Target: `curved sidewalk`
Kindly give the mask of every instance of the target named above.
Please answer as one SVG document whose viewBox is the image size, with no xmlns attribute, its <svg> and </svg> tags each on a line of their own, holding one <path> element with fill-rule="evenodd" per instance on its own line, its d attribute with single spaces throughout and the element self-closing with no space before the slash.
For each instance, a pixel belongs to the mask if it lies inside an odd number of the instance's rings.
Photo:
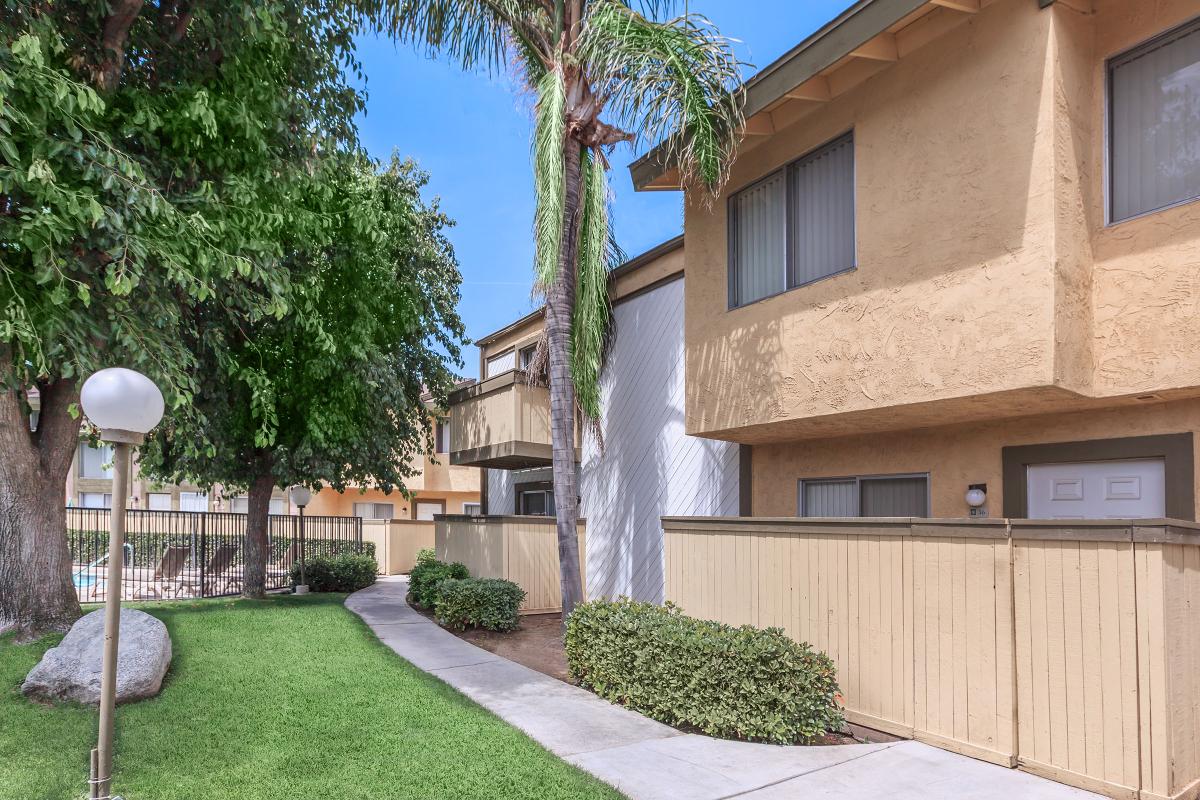
<svg viewBox="0 0 1200 800">
<path fill-rule="evenodd" d="M 1012 800 L 1086 800 L 1100 796 L 912 741 L 838 746 L 790 747 L 729 741 L 684 733 L 603 700 L 590 693 L 475 647 L 431 622 L 406 605 L 407 578 L 393 576 L 347 598 L 346 606 L 360 616 L 386 645 L 415 666 L 434 675 L 532 737 L 551 752 L 622 791 L 633 800 L 692 800 L 812 798 L 919 800 Z"/>
</svg>

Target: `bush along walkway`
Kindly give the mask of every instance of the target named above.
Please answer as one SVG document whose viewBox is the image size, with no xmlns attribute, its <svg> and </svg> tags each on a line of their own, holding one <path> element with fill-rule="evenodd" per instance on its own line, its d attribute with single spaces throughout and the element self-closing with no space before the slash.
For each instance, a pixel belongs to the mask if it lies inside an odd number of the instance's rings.
<svg viewBox="0 0 1200 800">
<path fill-rule="evenodd" d="M 1083 800 L 1100 796 L 914 742 L 802 747 L 737 742 L 687 734 L 607 702 L 585 690 L 558 681 L 469 644 L 420 615 L 406 604 L 407 578 L 382 578 L 376 585 L 347 597 L 346 606 L 363 618 L 384 644 L 420 669 L 433 674 L 532 737 L 555 754 L 615 787 L 633 800 L 716 800 L 738 797 L 753 800 L 836 797 L 840 800 L 932 800 L 969 798 L 973 800 Z"/>
</svg>

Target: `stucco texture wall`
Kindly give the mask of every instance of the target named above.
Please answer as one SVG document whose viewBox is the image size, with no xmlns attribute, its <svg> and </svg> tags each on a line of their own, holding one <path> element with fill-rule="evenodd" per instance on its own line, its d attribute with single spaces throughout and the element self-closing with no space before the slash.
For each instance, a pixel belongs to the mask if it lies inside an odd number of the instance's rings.
<svg viewBox="0 0 1200 800">
<path fill-rule="evenodd" d="M 1002 448 L 1008 446 L 1200 431 L 1200 399 L 1134 406 L 1077 413 L 1042 415 L 977 424 L 945 426 L 909 431 L 753 446 L 752 453 L 752 516 L 796 516 L 798 479 L 910 473 L 930 473 L 931 517 L 963 517 L 969 513 L 963 497 L 970 484 L 987 483 L 988 491 L 987 507 L 991 516 L 1003 516 Z"/>
<path fill-rule="evenodd" d="M 1054 372 L 1053 181 L 1053 141 L 1039 137 L 1053 114 L 1045 66 L 1051 29 L 1049 14 L 1038 13 L 1035 3 L 1000 1 L 747 152 L 735 164 L 728 192 L 711 204 L 691 195 L 686 212 L 688 431 L 711 434 L 772 422 L 780 435 L 803 435 L 806 418 L 1051 384 Z M 727 311 L 726 200 L 730 193 L 851 128 L 855 137 L 857 270 L 740 308 Z"/>
<path fill-rule="evenodd" d="M 352 488 L 340 493 L 328 487 L 313 495 L 310 505 L 306 509 L 307 515 L 353 516 L 354 503 L 361 502 L 392 503 L 394 519 L 411 519 L 415 517 L 415 502 L 420 501 L 439 501 L 445 503 L 445 514 L 463 514 L 463 502 L 479 503 L 479 492 L 416 492 L 411 499 L 405 497 L 397 491 L 387 494 L 377 489 L 369 489 L 364 492 Z"/>
<path fill-rule="evenodd" d="M 1200 204 L 1194 203 L 1110 226 L 1105 219 L 1105 59 L 1196 15 L 1195 2 L 1099 0 L 1088 15 L 1059 2 L 1046 9 L 1022 0 L 995 0 L 965 21 L 742 154 L 735 165 L 728 192 L 711 204 L 690 195 L 686 213 L 688 431 L 697 434 L 752 443 L 882 431 L 1059 411 L 1149 392 L 1195 396 L 1200 380 Z M 739 309 L 727 310 L 726 201 L 730 193 L 849 129 L 854 129 L 858 269 Z"/>
</svg>

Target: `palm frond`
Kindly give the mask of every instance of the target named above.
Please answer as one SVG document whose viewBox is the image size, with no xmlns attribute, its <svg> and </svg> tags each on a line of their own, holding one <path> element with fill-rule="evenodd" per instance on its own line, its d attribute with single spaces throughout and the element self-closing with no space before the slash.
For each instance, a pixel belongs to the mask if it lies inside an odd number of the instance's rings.
<svg viewBox="0 0 1200 800">
<path fill-rule="evenodd" d="M 608 208 L 609 195 L 606 169 L 602 160 L 588 151 L 585 155 L 581 228 L 577 262 L 576 300 L 572 324 L 572 340 L 571 355 L 572 377 L 580 407 L 586 419 L 598 420 L 600 415 L 600 380 L 611 322 L 611 309 L 608 291 L 608 275 L 621 255 L 612 238 Z"/>
<path fill-rule="evenodd" d="M 616 126 L 635 133 L 640 144 L 663 145 L 667 161 L 678 167 L 685 182 L 716 190 L 723 184 L 738 140 L 738 133 L 743 123 L 740 63 L 733 53 L 730 40 L 720 35 L 706 18 L 696 15 L 659 22 L 648 19 L 619 0 L 595 0 L 589 7 L 578 52 L 597 95 L 606 98 L 608 112 Z"/>
<path fill-rule="evenodd" d="M 533 157 L 535 177 L 535 191 L 537 199 L 534 225 L 535 243 L 535 279 L 538 287 L 544 289 L 552 284 L 557 274 L 563 227 L 563 215 L 565 199 L 565 183 L 563 149 L 566 133 L 565 105 L 566 101 L 565 81 L 560 67 L 547 71 L 539 82 L 533 143 Z"/>
<path fill-rule="evenodd" d="M 550 33 L 552 27 L 544 3 L 537 0 L 378 0 L 379 7 L 373 16 L 381 28 L 402 42 L 422 48 L 430 56 L 442 54 L 451 56 L 466 70 L 484 67 L 494 73 L 503 69 L 511 57 L 509 45 L 514 43 L 528 52 L 548 55 L 553 49 Z"/>
</svg>

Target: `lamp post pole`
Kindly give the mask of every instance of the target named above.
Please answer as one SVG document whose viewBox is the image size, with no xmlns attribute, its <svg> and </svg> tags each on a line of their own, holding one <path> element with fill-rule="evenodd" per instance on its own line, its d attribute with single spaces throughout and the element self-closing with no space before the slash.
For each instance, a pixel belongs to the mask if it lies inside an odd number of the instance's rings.
<svg viewBox="0 0 1200 800">
<path fill-rule="evenodd" d="M 296 588 L 298 594 L 308 593 L 308 588 L 306 577 L 305 542 L 304 511 L 306 505 L 299 505 L 299 546 L 300 570 L 301 576 L 300 583 Z"/>
<path fill-rule="evenodd" d="M 141 434 L 126 431 L 104 430 L 101 438 L 114 446 L 114 479 L 110 517 L 110 535 L 106 589 L 98 746 L 92 753 L 91 798 L 102 800 L 110 798 L 119 634 L 123 568 L 126 500 L 129 483 L 131 445 L 140 445 L 144 438 Z"/>
<path fill-rule="evenodd" d="M 162 394 L 148 378 L 132 370 L 113 368 L 98 371 L 88 378 L 81 389 L 80 403 L 87 418 L 101 429 L 100 439 L 112 444 L 114 449 L 114 484 L 109 523 L 110 535 L 106 589 L 98 745 L 91 751 L 89 787 L 91 800 L 110 800 L 116 696 L 126 506 L 130 483 L 131 447 L 142 444 L 145 434 L 158 424 L 165 409 Z"/>
<path fill-rule="evenodd" d="M 309 590 L 306 579 L 305 546 L 304 513 L 305 506 L 311 501 L 312 492 L 304 485 L 295 485 L 290 490 L 290 496 L 293 503 L 298 507 L 299 515 L 299 551 L 298 555 L 300 563 L 300 581 L 294 588 L 295 594 L 306 594 Z"/>
</svg>

